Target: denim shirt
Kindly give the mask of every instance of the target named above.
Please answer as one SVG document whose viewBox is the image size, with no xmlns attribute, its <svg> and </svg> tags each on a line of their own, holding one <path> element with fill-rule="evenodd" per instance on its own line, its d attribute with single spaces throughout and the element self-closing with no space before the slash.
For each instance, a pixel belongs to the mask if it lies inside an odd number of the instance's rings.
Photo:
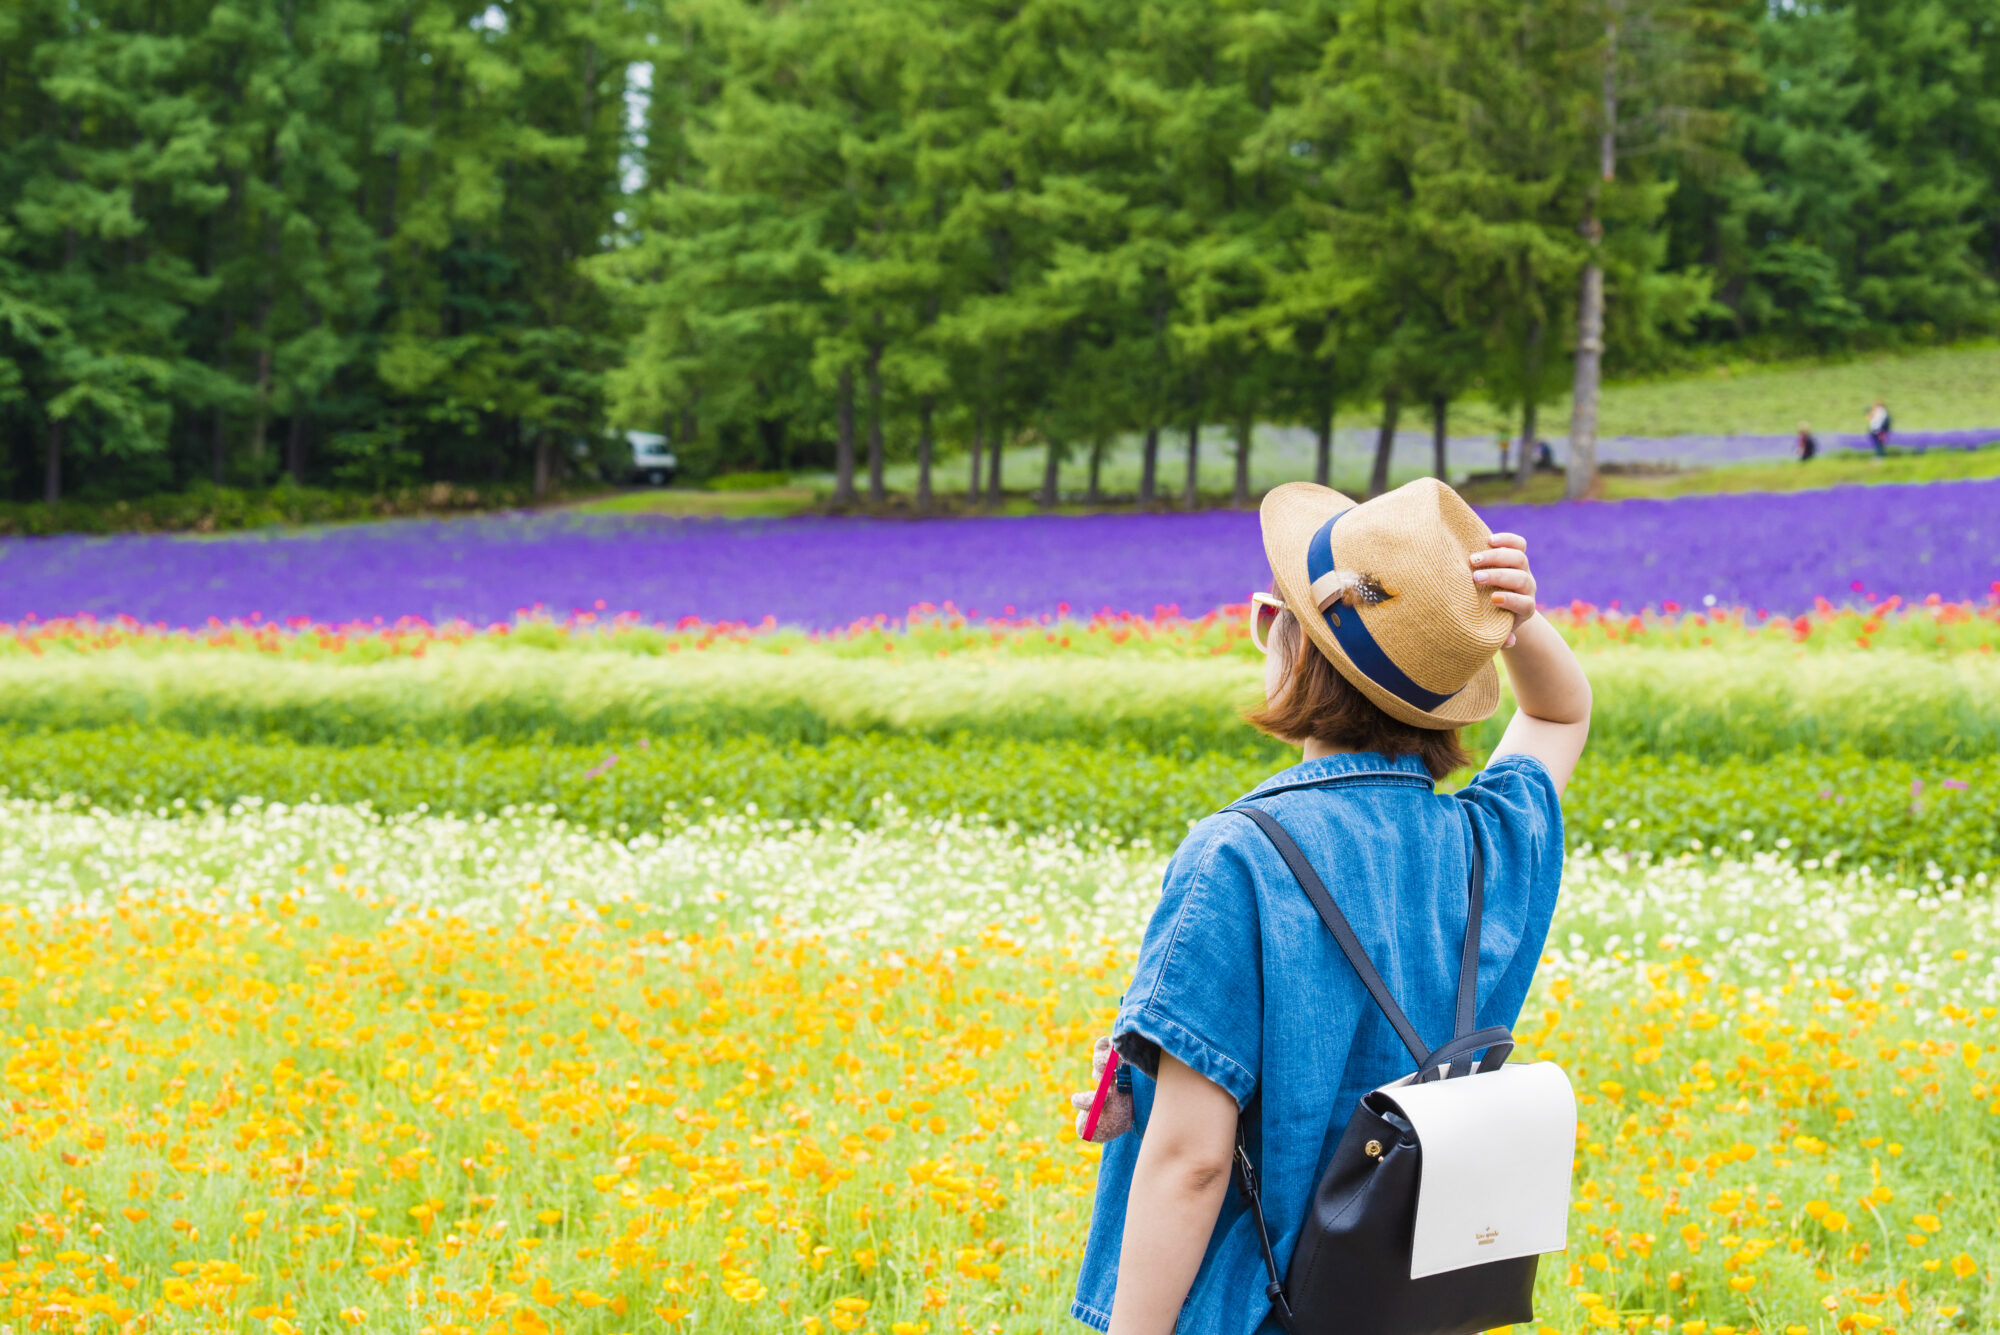
<svg viewBox="0 0 2000 1335">
<path fill-rule="evenodd" d="M 1133 1168 L 1151 1109 L 1159 1053 L 1163 1050 L 1230 1093 L 1242 1108 L 1260 1095 L 1246 1128 L 1280 1272 L 1283 1276 L 1318 1180 L 1360 1096 L 1416 1066 L 1272 845 L 1248 817 L 1220 812 L 1195 826 L 1173 857 L 1114 1026 L 1116 1049 L 1134 1067 L 1135 1129 L 1106 1146 L 1100 1161 L 1094 1211 L 1071 1315 L 1098 1330 L 1108 1329 Z M 1425 1043 L 1434 1047 L 1451 1036 L 1457 972 L 1466 922 L 1471 830 L 1478 829 L 1486 883 L 1478 981 L 1477 1026 L 1513 1025 L 1526 997 L 1556 902 L 1564 848 L 1559 800 L 1549 772 L 1532 756 L 1504 756 L 1455 795 L 1439 795 L 1418 758 L 1345 753 L 1303 763 L 1274 775 L 1249 796 L 1283 825 L 1309 859 Z M 1178 1321 L 1176 1331 L 1210 1335 L 1277 1335 L 1260 1248 L 1241 1193 L 1231 1186 Z"/>
</svg>

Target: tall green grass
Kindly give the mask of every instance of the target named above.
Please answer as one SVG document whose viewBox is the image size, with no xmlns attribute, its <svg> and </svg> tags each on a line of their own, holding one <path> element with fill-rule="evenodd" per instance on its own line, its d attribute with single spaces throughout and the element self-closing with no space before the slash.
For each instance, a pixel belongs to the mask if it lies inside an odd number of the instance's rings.
<svg viewBox="0 0 2000 1335">
<path fill-rule="evenodd" d="M 1027 829 L 1094 828 L 1108 837 L 1175 843 L 1191 823 L 1237 797 L 1297 757 L 1249 750 L 1170 753 L 1129 744 L 968 736 L 939 740 L 883 735 L 845 735 L 817 744 L 690 733 L 585 744 L 402 739 L 342 747 L 127 728 L 0 736 L 0 788 L 17 796 L 76 799 L 117 809 L 255 800 L 367 802 L 386 812 L 425 810 L 496 813 L 507 807 L 536 807 L 580 823 L 628 834 L 710 811 L 756 810 L 768 817 L 873 823 L 886 797 L 922 815 L 980 815 Z M 1613 753 L 1587 756 L 1564 800 L 1569 839 L 1659 856 L 1724 849 L 1922 869 L 1931 862 L 1956 873 L 2000 867 L 1999 773 L 1990 762 L 1885 760 L 1847 752 L 1688 762 Z"/>
<path fill-rule="evenodd" d="M 1241 657 L 952 655 L 949 659 L 863 658 L 804 647 L 798 653 L 560 654 L 473 646 L 361 666 L 227 652 L 107 653 L 0 658 L 0 730 L 55 731 L 136 725 L 196 736 L 280 737 L 294 742 L 358 746 L 391 739 L 545 741 L 579 745 L 646 733 L 702 736 L 716 743 L 755 734 L 780 744 L 822 743 L 849 736 L 1132 744 L 1164 753 L 1276 751 L 1241 721 L 1241 711 L 1261 698 L 1261 663 Z M 1810 654 L 1776 643 L 1752 650 L 1606 649 L 1586 656 L 1597 699 L 1592 746 L 1595 753 L 1764 757 L 1800 750 L 1911 760 L 1992 758 L 2000 753 L 2000 662 L 1988 655 L 1938 656 L 1903 650 Z M 1496 741 L 1511 705 L 1467 735 L 1477 748 Z"/>
</svg>

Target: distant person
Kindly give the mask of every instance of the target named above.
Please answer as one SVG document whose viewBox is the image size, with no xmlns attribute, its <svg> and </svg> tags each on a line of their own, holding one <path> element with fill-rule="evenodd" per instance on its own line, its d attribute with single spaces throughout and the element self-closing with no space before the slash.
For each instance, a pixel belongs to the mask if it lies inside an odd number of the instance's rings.
<svg viewBox="0 0 2000 1335">
<path fill-rule="evenodd" d="M 1537 454 L 1536 465 L 1537 469 L 1551 470 L 1555 469 L 1555 461 L 1550 444 L 1545 438 L 1537 442 Z"/>
<path fill-rule="evenodd" d="M 1511 448 L 1511 438 L 1502 437 L 1499 442 L 1499 471 L 1502 476 L 1509 474 L 1509 459 Z"/>
<path fill-rule="evenodd" d="M 1807 462 L 1814 458 L 1818 452 L 1818 446 L 1807 422 L 1801 421 L 1798 425 L 1795 452 L 1800 462 Z"/>
<path fill-rule="evenodd" d="M 1880 457 L 1886 455 L 1886 446 L 1892 427 L 1891 416 L 1883 401 L 1877 400 L 1870 408 L 1867 417 L 1868 436 L 1876 456 Z"/>
</svg>

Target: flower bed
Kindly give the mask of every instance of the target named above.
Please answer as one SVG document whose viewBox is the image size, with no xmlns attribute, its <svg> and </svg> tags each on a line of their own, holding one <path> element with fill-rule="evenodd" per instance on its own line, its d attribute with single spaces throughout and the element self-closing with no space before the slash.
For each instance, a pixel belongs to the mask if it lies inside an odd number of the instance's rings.
<svg viewBox="0 0 2000 1335">
<path fill-rule="evenodd" d="M 648 623 L 685 619 L 826 629 L 948 601 L 974 619 L 1051 615 L 1066 606 L 1081 615 L 1203 611 L 1239 602 L 1269 579 L 1252 513 L 898 521 L 825 519 L 745 521 L 554 517 L 408 521 L 291 535 L 199 539 L 147 536 L 0 541 L 0 622 L 88 613 L 180 627 L 255 617 L 340 624 L 412 617 L 428 622 L 506 623 L 537 607 L 554 616 L 631 613 Z M 1526 534 L 1546 597 L 1619 609 L 1722 606 L 1788 616 L 1810 611 L 1820 597 L 1837 603 L 1986 600 L 2000 574 L 2000 480 L 1541 507 L 1491 506 L 1488 522 Z"/>
</svg>

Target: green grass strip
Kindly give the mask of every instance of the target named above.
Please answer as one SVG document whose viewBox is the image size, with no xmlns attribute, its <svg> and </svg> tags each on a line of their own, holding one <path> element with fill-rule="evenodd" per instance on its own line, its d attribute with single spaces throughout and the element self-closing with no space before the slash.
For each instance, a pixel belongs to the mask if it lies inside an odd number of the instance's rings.
<svg viewBox="0 0 2000 1335">
<path fill-rule="evenodd" d="M 0 660 L 0 730 L 91 730 L 137 724 L 198 736 L 281 737 L 295 742 L 354 746 L 395 739 L 533 741 L 586 745 L 642 734 L 699 735 L 719 744 L 751 734 L 789 744 L 822 744 L 845 736 L 1132 745 L 1163 752 L 1269 749 L 1241 720 L 1241 709 L 1261 698 L 1261 661 L 1237 656 L 955 654 L 944 658 L 882 652 L 871 658 L 808 648 L 792 655 L 715 651 L 666 654 L 568 653 L 475 645 L 361 665 L 222 651 L 24 655 Z M 1992 655 L 1940 655 L 1905 649 L 1815 654 L 1776 644 L 1726 653 L 1704 648 L 1601 649 L 1584 656 L 1597 693 L 1592 748 L 1600 755 L 1684 754 L 1703 759 L 1774 756 L 1802 750 L 1924 761 L 2000 754 L 2000 662 Z M 1512 707 L 1505 704 L 1497 718 L 1468 731 L 1470 745 L 1491 747 Z"/>
<path fill-rule="evenodd" d="M 366 802 L 383 811 L 496 812 L 529 805 L 580 823 L 624 833 L 654 827 L 662 820 L 751 808 L 768 817 L 873 823 L 886 797 L 922 815 L 979 814 L 1028 829 L 1095 828 L 1112 837 L 1173 843 L 1197 820 L 1289 762 L 1270 750 L 1158 752 L 1132 746 L 966 736 L 947 740 L 842 735 L 821 745 L 746 736 L 719 742 L 703 734 L 594 744 L 388 741 L 345 748 L 125 728 L 0 737 L 0 785 L 15 795 L 52 799 L 68 794 L 115 809 L 236 800 Z M 1999 769 L 1990 761 L 1884 761 L 1850 751 L 1697 762 L 1632 756 L 1588 756 L 1565 801 L 1570 841 L 1662 856 L 1724 848 L 1738 856 L 1760 851 L 1919 870 L 1930 864 L 1965 873 L 2000 866 Z"/>
</svg>

